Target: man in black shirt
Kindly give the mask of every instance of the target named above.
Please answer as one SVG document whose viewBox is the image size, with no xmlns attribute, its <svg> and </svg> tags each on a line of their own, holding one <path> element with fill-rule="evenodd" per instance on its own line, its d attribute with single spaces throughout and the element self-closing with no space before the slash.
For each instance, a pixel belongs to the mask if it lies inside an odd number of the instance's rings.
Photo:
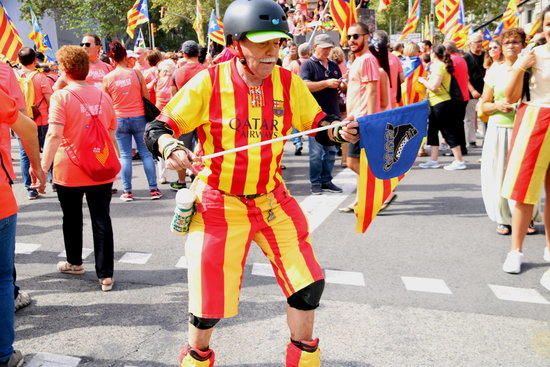
<svg viewBox="0 0 550 367">
<path fill-rule="evenodd" d="M 340 119 L 340 115 L 338 89 L 341 87 L 341 83 L 342 74 L 337 64 L 328 58 L 331 50 L 335 45 L 331 38 L 326 34 L 320 34 L 314 37 L 313 46 L 313 56 L 302 64 L 300 70 L 300 76 L 304 81 L 324 112 L 335 119 Z M 332 183 L 332 171 L 334 166 L 337 149 L 335 146 L 324 146 L 318 143 L 315 138 L 309 137 L 309 151 L 311 192 L 315 195 L 320 195 L 324 191 L 341 193 L 342 189 Z"/>
<path fill-rule="evenodd" d="M 476 146 L 477 116 L 476 107 L 479 99 L 483 91 L 484 85 L 485 69 L 483 65 L 485 56 L 482 45 L 483 40 L 481 33 L 476 33 L 469 39 L 469 51 L 465 54 L 464 58 L 468 66 L 469 82 L 468 87 L 470 95 L 470 99 L 467 105 L 465 119 L 464 118 L 466 140 L 469 146 Z"/>
</svg>

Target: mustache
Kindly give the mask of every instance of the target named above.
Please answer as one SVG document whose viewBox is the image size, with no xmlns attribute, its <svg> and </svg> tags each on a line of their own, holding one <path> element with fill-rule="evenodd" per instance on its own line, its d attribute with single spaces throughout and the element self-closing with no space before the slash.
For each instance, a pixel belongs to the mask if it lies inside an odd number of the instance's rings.
<svg viewBox="0 0 550 367">
<path fill-rule="evenodd" d="M 259 59 L 260 62 L 265 63 L 276 63 L 278 59 L 274 57 L 270 57 L 272 58 L 263 58 Z"/>
</svg>

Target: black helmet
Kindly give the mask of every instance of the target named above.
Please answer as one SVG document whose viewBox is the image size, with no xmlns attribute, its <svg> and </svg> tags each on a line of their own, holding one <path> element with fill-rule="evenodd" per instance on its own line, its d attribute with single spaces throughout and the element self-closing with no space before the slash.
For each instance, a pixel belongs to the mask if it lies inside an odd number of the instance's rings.
<svg viewBox="0 0 550 367">
<path fill-rule="evenodd" d="M 229 44 L 234 40 L 242 40 L 248 32 L 281 32 L 280 38 L 287 36 L 289 30 L 286 15 L 280 6 L 272 0 L 236 0 L 230 4 L 225 13 L 223 21 L 226 43 Z"/>
</svg>

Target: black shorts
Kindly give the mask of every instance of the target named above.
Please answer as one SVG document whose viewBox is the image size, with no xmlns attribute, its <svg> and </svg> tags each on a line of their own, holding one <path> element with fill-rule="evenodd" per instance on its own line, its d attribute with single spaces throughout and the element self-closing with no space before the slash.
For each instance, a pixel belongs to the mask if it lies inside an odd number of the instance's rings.
<svg viewBox="0 0 550 367">
<path fill-rule="evenodd" d="M 448 145 L 452 148 L 460 145 L 460 136 L 457 124 L 457 120 L 454 116 L 456 112 L 454 108 L 453 102 L 449 100 L 430 107 L 429 121 L 427 139 L 427 144 L 431 146 L 439 146 L 439 140 L 438 133 L 440 132 Z"/>
</svg>

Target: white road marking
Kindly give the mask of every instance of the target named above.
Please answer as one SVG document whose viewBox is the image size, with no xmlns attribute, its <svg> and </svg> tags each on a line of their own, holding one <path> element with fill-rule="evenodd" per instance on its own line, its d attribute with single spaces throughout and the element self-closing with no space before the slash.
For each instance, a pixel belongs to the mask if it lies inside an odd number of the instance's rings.
<svg viewBox="0 0 550 367">
<path fill-rule="evenodd" d="M 89 248 L 83 248 L 82 251 L 82 259 L 86 259 L 93 251 L 93 249 Z M 66 256 L 66 252 L 65 250 L 60 253 L 59 253 L 58 257 L 65 258 Z"/>
<path fill-rule="evenodd" d="M 177 268 L 182 268 L 187 269 L 188 267 L 188 265 L 187 260 L 185 256 L 180 257 L 180 258 L 175 266 Z"/>
<path fill-rule="evenodd" d="M 346 271 L 333 270 L 325 269 L 325 280 L 327 283 L 347 285 L 361 286 L 365 286 L 365 281 L 363 273 Z"/>
<path fill-rule="evenodd" d="M 341 187 L 345 192 L 341 194 L 333 193 L 324 193 L 321 195 L 310 195 L 300 202 L 300 205 L 308 220 L 311 233 L 320 226 L 346 199 L 355 188 L 358 176 L 349 169 L 345 169 L 336 175 L 333 179 L 334 184 Z"/>
<path fill-rule="evenodd" d="M 253 263 L 251 274 L 254 275 L 260 276 L 275 277 L 271 264 L 259 263 Z"/>
<path fill-rule="evenodd" d="M 81 359 L 79 358 L 69 356 L 53 354 L 49 353 L 37 353 L 32 359 L 32 360 L 24 365 L 27 367 L 76 367 L 80 363 Z"/>
<path fill-rule="evenodd" d="M 548 271 L 547 269 L 541 278 L 540 283 L 543 287 L 545 287 L 549 292 L 550 290 L 550 268 Z"/>
<path fill-rule="evenodd" d="M 534 289 L 503 286 L 489 284 L 489 286 L 497 298 L 508 301 L 512 301 L 529 303 L 544 304 L 550 304 L 538 291 Z"/>
<path fill-rule="evenodd" d="M 15 254 L 31 254 L 39 248 L 42 246 L 40 244 L 22 243 L 16 243 L 15 246 Z"/>
<path fill-rule="evenodd" d="M 146 264 L 152 255 L 151 253 L 126 252 L 119 261 L 121 263 L 135 264 L 139 264 L 141 265 Z"/>
<path fill-rule="evenodd" d="M 434 293 L 445 294 L 452 294 L 451 290 L 449 289 L 444 280 L 440 279 L 429 278 L 411 277 L 401 277 L 403 283 L 408 291 L 414 291 Z"/>
</svg>

